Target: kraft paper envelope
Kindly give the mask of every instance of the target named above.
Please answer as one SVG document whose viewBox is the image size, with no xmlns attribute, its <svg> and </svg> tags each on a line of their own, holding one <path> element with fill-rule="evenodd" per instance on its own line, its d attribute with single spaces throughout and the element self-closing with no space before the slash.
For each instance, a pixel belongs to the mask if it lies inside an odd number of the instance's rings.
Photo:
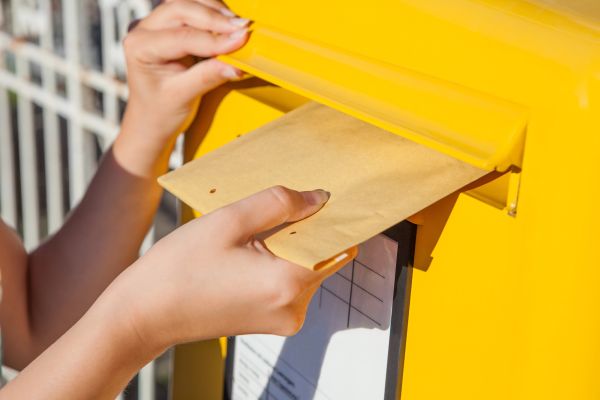
<svg viewBox="0 0 600 400">
<path fill-rule="evenodd" d="M 265 239 L 265 244 L 275 255 L 311 269 L 332 264 L 331 260 L 353 246 L 359 244 L 484 175 L 485 171 L 319 104 L 309 103 L 160 178 L 159 183 L 198 212 L 207 213 L 274 185 L 282 185 L 300 191 L 321 188 L 331 192 L 331 198 L 321 211 L 308 218 L 284 227 Z"/>
</svg>

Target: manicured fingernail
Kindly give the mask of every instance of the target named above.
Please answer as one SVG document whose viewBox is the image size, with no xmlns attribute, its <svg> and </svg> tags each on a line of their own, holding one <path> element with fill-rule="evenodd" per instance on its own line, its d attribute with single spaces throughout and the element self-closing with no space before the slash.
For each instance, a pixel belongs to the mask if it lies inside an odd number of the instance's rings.
<svg viewBox="0 0 600 400">
<path fill-rule="evenodd" d="M 232 41 L 236 41 L 243 37 L 247 34 L 247 29 L 241 29 L 234 32 L 229 35 L 229 40 Z"/>
<path fill-rule="evenodd" d="M 219 12 L 223 15 L 227 17 L 232 18 L 236 16 L 231 10 L 224 8 L 222 9 L 220 9 Z"/>
<path fill-rule="evenodd" d="M 227 79 L 237 79 L 240 77 L 241 73 L 240 71 L 233 67 L 229 66 L 226 66 L 222 71 L 222 76 Z"/>
<path fill-rule="evenodd" d="M 303 192 L 303 194 L 306 200 L 309 205 L 321 205 L 327 202 L 329 199 L 331 195 L 330 193 L 324 190 L 320 189 L 308 192 Z"/>
<path fill-rule="evenodd" d="M 250 21 L 249 19 L 243 18 L 231 18 L 229 21 L 229 23 L 237 27 L 244 27 L 248 25 Z"/>
</svg>

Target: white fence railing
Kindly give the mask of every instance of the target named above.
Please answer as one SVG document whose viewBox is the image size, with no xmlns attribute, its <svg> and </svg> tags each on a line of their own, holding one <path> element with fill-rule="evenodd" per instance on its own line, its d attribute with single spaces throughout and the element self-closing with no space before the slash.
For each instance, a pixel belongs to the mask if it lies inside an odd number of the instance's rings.
<svg viewBox="0 0 600 400">
<path fill-rule="evenodd" d="M 32 249 L 47 235 L 55 231 L 62 223 L 67 210 L 79 201 L 103 151 L 111 144 L 119 129 L 119 122 L 128 94 L 124 81 L 125 69 L 121 42 L 131 20 L 147 15 L 157 0 L 1 0 L 0 11 L 0 208 L 3 220 L 21 233 L 26 249 Z M 137 377 L 138 399 L 145 400 L 155 399 L 155 370 L 152 362 Z M 172 163 L 179 164 L 180 160 L 173 158 Z"/>
</svg>

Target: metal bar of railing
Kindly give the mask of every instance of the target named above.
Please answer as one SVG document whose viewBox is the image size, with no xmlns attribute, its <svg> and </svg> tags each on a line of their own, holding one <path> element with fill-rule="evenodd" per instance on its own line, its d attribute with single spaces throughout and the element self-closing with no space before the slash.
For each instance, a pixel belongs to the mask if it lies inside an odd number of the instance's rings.
<svg viewBox="0 0 600 400">
<path fill-rule="evenodd" d="M 78 19 L 79 7 L 79 2 L 76 0 L 63 0 L 62 5 L 64 28 L 65 56 L 68 62 L 67 87 L 67 94 L 70 101 L 69 103 L 74 111 L 71 115 L 68 122 L 69 168 L 69 177 L 70 203 L 72 207 L 77 204 L 83 195 L 86 187 L 85 162 L 86 150 L 84 144 L 84 132 L 82 127 L 80 114 L 82 107 L 82 95 L 80 73 L 78 66 L 80 65 L 80 53 L 78 37 L 79 23 Z"/>
<path fill-rule="evenodd" d="M 155 364 L 153 360 L 141 369 L 138 375 L 138 400 L 150 400 L 155 398 Z M 142 255 L 150 249 L 154 241 L 155 230 L 153 226 L 147 234 L 141 246 L 140 253 Z"/>
<path fill-rule="evenodd" d="M 103 91 L 108 87 L 115 91 L 119 98 L 126 100 L 128 96 L 128 89 L 125 83 L 101 73 L 82 66 L 78 64 L 73 65 L 70 61 L 38 46 L 13 37 L 5 32 L 0 32 L 0 50 L 11 51 L 25 59 L 51 68 L 58 73 L 67 76 L 71 71 L 75 71 L 80 78 L 82 84 L 84 84 L 96 90 Z"/>
<path fill-rule="evenodd" d="M 17 205 L 15 193 L 16 191 L 16 186 L 14 170 L 15 166 L 14 162 L 12 137 L 11 116 L 9 94 L 5 87 L 0 85 L 0 183 L 1 214 L 3 220 L 9 225 L 16 229 L 17 223 Z"/>
<path fill-rule="evenodd" d="M 22 211 L 23 219 L 23 240 L 25 248 L 28 250 L 32 249 L 38 242 L 40 238 L 38 198 L 38 189 L 36 141 L 34 129 L 34 121 L 33 104 L 30 99 L 25 95 L 20 92 L 17 96 L 17 127 L 19 135 L 19 151 L 21 190 Z M 24 60 L 17 56 L 16 63 L 17 75 L 23 80 L 29 79 L 29 64 Z"/>
<path fill-rule="evenodd" d="M 63 186 L 61 170 L 59 124 L 58 116 L 52 104 L 46 105 L 43 109 L 43 128 L 45 147 L 45 168 L 47 213 L 48 233 L 52 233 L 58 229 L 62 223 L 64 214 L 63 205 Z M 47 19 L 45 34 L 40 36 L 40 43 L 43 49 L 52 52 L 54 47 L 53 41 L 54 33 L 51 19 L 52 17 L 51 9 L 52 5 L 50 0 L 42 0 L 40 4 L 44 15 Z M 48 93 L 55 93 L 56 89 L 56 82 L 54 69 L 42 63 L 42 79 L 44 91 Z"/>
<path fill-rule="evenodd" d="M 138 375 L 138 384 L 139 390 L 138 395 L 138 399 L 143 400 L 150 400 L 155 398 L 155 363 L 153 360 L 141 369 Z"/>
<path fill-rule="evenodd" d="M 106 76 L 114 77 L 115 73 L 112 60 L 112 52 L 115 40 L 115 23 L 112 5 L 105 1 L 100 1 L 101 23 L 102 50 L 103 72 Z M 113 86 L 106 86 L 104 92 L 104 118 L 109 122 L 117 124 L 119 119 L 119 106 L 117 94 Z M 102 143 L 104 149 L 108 148 L 108 140 Z"/>
<path fill-rule="evenodd" d="M 36 160 L 36 145 L 34 128 L 33 123 L 33 105 L 28 96 L 17 92 L 17 124 L 20 172 L 23 240 L 25 248 L 29 250 L 35 246 L 40 238 L 39 225 L 38 192 Z M 23 81 L 29 81 L 30 77 L 30 65 L 27 59 L 15 55 L 15 71 L 18 78 Z M 18 8 L 12 7 L 12 18 L 13 22 L 19 19 Z"/>
<path fill-rule="evenodd" d="M 112 141 L 116 136 L 119 130 L 119 125 L 109 123 L 97 115 L 83 110 L 79 110 L 71 105 L 69 101 L 57 95 L 45 91 L 44 89 L 29 82 L 18 79 L 12 74 L 4 70 L 0 70 L 0 86 L 3 86 L 17 93 L 23 93 L 35 101 L 35 103 L 45 108 L 51 108 L 68 120 L 72 118 L 73 114 L 76 112 L 81 120 L 82 127 L 92 131 L 101 136 L 105 140 Z"/>
</svg>

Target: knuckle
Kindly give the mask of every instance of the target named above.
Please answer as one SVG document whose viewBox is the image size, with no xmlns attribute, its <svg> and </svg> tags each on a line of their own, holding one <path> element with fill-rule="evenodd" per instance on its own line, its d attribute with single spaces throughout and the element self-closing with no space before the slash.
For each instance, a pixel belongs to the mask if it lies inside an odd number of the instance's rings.
<svg viewBox="0 0 600 400">
<path fill-rule="evenodd" d="M 211 62 L 213 60 L 204 60 L 206 61 L 201 61 L 198 67 L 200 70 L 198 74 L 198 82 L 200 85 L 205 87 L 214 85 L 216 83 L 221 83 L 224 79 L 223 75 L 221 74 L 221 70 L 217 67 Z"/>
<path fill-rule="evenodd" d="M 187 43 L 189 41 L 194 39 L 196 31 L 194 28 L 187 26 L 183 26 L 185 27 L 181 27 L 177 28 L 175 32 L 176 32 L 177 38 L 183 44 Z"/>
<path fill-rule="evenodd" d="M 165 3 L 164 5 L 169 13 L 177 18 L 181 18 L 186 16 L 193 12 L 195 3 L 190 0 L 176 0 L 169 3 Z"/>
<path fill-rule="evenodd" d="M 281 209 L 285 214 L 287 216 L 289 216 L 294 206 L 294 197 L 291 190 L 283 186 L 278 185 L 273 187 L 269 189 L 271 196 L 274 198 L 275 202 Z"/>
<path fill-rule="evenodd" d="M 227 27 L 231 26 L 230 25 L 229 22 L 229 18 L 222 14 L 218 11 L 214 9 L 207 7 L 205 7 L 205 12 L 209 18 L 210 23 L 217 24 L 217 25 L 221 24 Z"/>
<path fill-rule="evenodd" d="M 174 2 L 178 0 L 162 0 L 164 1 L 160 1 L 158 5 L 154 8 L 146 19 L 146 20 L 150 21 L 154 21 L 158 20 L 162 18 L 171 10 L 173 1 Z"/>
<path fill-rule="evenodd" d="M 133 30 L 126 35 L 123 40 L 123 47 L 126 57 L 134 57 L 139 53 L 140 49 L 140 34 L 138 30 Z"/>
<path fill-rule="evenodd" d="M 182 0 L 165 0 L 167 1 L 163 1 L 155 8 L 155 12 L 164 12 L 165 10 L 170 11 L 176 9 L 181 1 Z"/>
<path fill-rule="evenodd" d="M 132 47 L 132 42 L 135 41 L 135 37 L 136 35 L 135 31 L 131 31 L 126 35 L 125 36 L 122 41 L 123 45 L 124 48 L 126 52 L 130 51 Z"/>
<path fill-rule="evenodd" d="M 178 15 L 183 15 L 181 14 L 185 13 L 188 8 L 188 0 L 176 0 L 170 3 L 164 5 L 170 9 L 170 10 Z"/>
<path fill-rule="evenodd" d="M 235 232 L 239 232 L 243 230 L 244 226 L 244 219 L 242 215 L 237 210 L 235 207 L 228 206 L 228 207 L 221 208 L 216 210 L 211 213 L 213 218 L 217 221 L 221 229 L 225 229 L 229 231 Z"/>
</svg>

